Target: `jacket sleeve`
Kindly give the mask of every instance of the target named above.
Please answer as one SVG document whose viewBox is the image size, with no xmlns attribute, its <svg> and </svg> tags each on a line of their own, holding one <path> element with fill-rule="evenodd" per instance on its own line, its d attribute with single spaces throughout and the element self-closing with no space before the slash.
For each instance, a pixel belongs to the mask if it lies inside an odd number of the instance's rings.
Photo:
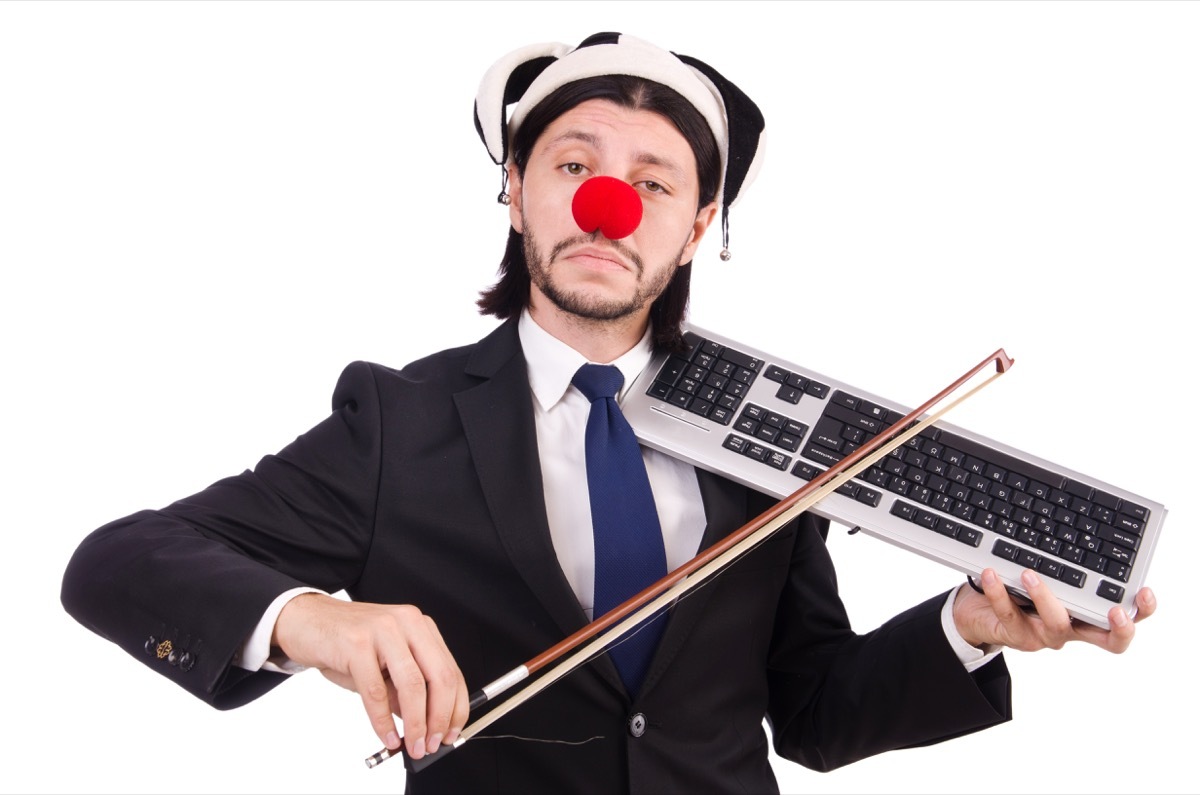
<svg viewBox="0 0 1200 795">
<path fill-rule="evenodd" d="M 221 709 L 241 706 L 287 678 L 271 672 L 250 672 L 232 665 L 236 654 L 273 599 L 287 589 L 305 584 L 332 592 L 351 586 L 358 576 L 372 535 L 380 466 L 380 407 L 372 366 L 358 361 L 344 369 L 334 393 L 332 415 L 276 454 L 264 457 L 253 470 L 217 482 L 202 491 L 159 510 L 145 510 L 103 526 L 84 538 L 65 569 L 61 593 L 63 607 L 79 622 L 202 699 Z"/>
<path fill-rule="evenodd" d="M 1010 681 L 1002 655 L 974 672 L 967 672 L 945 637 L 939 614 L 948 594 L 942 594 L 906 611 L 864 635 L 854 633 L 838 593 L 834 570 L 819 527 L 822 521 L 806 514 L 801 520 L 784 602 L 780 605 L 771 653 L 769 676 L 770 698 L 768 716 L 778 754 L 813 769 L 827 771 L 891 749 L 932 744 L 1011 719 Z"/>
</svg>

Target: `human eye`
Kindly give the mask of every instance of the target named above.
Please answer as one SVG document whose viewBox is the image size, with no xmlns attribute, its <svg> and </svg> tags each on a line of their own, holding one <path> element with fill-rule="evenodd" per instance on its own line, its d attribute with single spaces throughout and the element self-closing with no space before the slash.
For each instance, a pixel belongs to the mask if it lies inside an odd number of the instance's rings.
<svg viewBox="0 0 1200 795">
<path fill-rule="evenodd" d="M 666 187 L 659 183 L 652 180 L 646 180 L 641 183 L 645 190 L 651 193 L 664 194 L 670 194 Z"/>
<path fill-rule="evenodd" d="M 568 174 L 574 176 L 579 176 L 583 174 L 586 168 L 581 164 L 577 162 L 569 162 L 560 167 Z"/>
</svg>

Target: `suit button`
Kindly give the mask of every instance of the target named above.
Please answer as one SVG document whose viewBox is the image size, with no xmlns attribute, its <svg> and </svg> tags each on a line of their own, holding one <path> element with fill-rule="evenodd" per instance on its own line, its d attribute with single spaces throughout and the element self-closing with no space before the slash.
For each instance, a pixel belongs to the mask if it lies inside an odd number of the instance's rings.
<svg viewBox="0 0 1200 795">
<path fill-rule="evenodd" d="M 647 720 L 643 713 L 636 713 L 630 719 L 628 723 L 628 729 L 631 735 L 636 738 L 640 738 L 645 733 L 647 726 Z"/>
<path fill-rule="evenodd" d="M 144 645 L 144 650 L 147 654 L 154 655 L 158 642 L 156 638 L 152 635 L 147 638 L 147 639 Z"/>
<path fill-rule="evenodd" d="M 179 667 L 181 671 L 186 672 L 191 670 L 195 662 L 195 656 L 190 652 L 186 651 L 179 657 Z"/>
</svg>

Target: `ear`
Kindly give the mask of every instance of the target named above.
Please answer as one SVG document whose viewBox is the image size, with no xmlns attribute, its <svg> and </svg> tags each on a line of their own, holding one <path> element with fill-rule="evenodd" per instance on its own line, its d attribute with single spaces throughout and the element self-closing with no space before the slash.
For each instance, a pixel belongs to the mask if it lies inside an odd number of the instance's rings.
<svg viewBox="0 0 1200 795">
<path fill-rule="evenodd" d="M 509 164 L 506 168 L 508 176 L 508 185 L 507 189 L 510 199 L 508 206 L 512 228 L 519 234 L 524 234 L 522 213 L 523 201 L 522 181 L 518 169 L 515 164 Z"/>
<path fill-rule="evenodd" d="M 680 263 L 684 264 L 692 261 L 696 251 L 705 233 L 717 215 L 717 204 L 714 200 L 699 210 L 690 232 L 690 237 L 683 250 Z"/>
</svg>

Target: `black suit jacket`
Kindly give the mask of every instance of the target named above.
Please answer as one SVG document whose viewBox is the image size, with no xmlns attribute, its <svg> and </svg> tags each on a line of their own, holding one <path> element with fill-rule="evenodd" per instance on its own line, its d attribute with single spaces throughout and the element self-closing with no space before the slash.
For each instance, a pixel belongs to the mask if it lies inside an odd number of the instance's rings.
<svg viewBox="0 0 1200 795">
<path fill-rule="evenodd" d="M 436 621 L 472 689 L 479 688 L 583 626 L 586 620 L 558 564 L 547 526 L 529 387 L 515 322 L 507 322 L 477 344 L 436 354 L 398 371 L 360 361 L 347 367 L 335 390 L 332 415 L 276 455 L 161 510 L 142 512 L 97 529 L 79 546 L 64 576 L 62 603 L 79 621 L 219 709 L 241 705 L 287 679 L 279 674 L 240 670 L 233 658 L 271 601 L 285 589 L 307 584 L 372 602 L 416 604 Z M 410 792 L 774 792 L 763 718 L 767 715 L 779 754 L 823 771 L 893 748 L 941 741 L 1009 718 L 1009 680 L 1002 659 L 968 675 L 940 630 L 941 594 L 862 636 L 851 631 L 824 542 L 825 521 L 805 514 L 710 583 L 678 602 L 641 692 L 631 699 L 607 656 L 602 656 L 498 721 L 485 734 L 569 741 L 572 745 L 509 739 L 473 740 L 406 781 Z M 773 501 L 720 477 L 698 471 L 707 521 L 702 544 L 710 545 L 770 506 Z M 633 715 L 642 715 L 648 728 L 636 738 L 628 726 Z"/>
</svg>

